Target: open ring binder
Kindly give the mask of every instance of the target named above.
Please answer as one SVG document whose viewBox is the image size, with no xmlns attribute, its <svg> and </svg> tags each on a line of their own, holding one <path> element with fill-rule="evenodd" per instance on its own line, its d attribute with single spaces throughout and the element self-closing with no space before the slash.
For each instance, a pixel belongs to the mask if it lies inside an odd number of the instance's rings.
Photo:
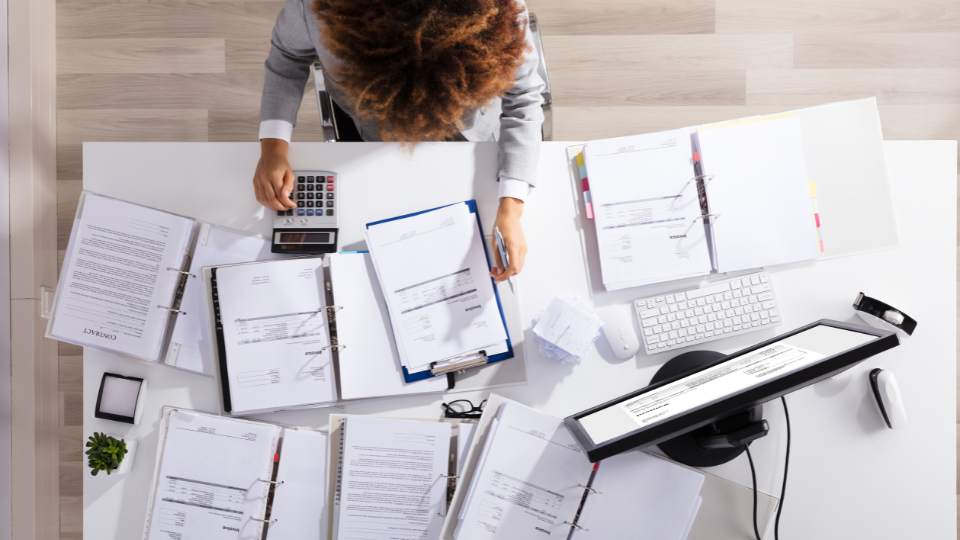
<svg viewBox="0 0 960 540">
<path fill-rule="evenodd" d="M 195 278 L 196 276 L 190 272 L 172 267 L 168 267 L 167 270 L 173 271 L 187 276 Z"/>
<path fill-rule="evenodd" d="M 156 308 L 165 309 L 174 313 L 175 313 L 183 315 L 187 315 L 187 312 L 176 309 L 170 307 L 159 305 L 158 304 Z"/>
</svg>

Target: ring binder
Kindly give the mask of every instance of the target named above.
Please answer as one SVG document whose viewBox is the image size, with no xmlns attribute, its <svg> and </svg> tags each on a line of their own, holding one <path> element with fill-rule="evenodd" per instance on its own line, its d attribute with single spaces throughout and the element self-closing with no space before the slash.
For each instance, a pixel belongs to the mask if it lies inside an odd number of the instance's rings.
<svg viewBox="0 0 960 540">
<path fill-rule="evenodd" d="M 165 309 L 167 310 L 178 314 L 187 315 L 187 312 L 176 309 L 170 307 L 159 305 L 157 305 L 157 308 Z"/>
<path fill-rule="evenodd" d="M 167 270 L 169 270 L 191 277 L 195 278 L 197 277 L 193 274 L 187 271 L 178 269 L 173 267 L 168 267 Z"/>
<path fill-rule="evenodd" d="M 564 521 L 564 523 L 572 526 L 587 532 L 589 532 L 589 529 L 587 529 L 581 526 L 574 523 L 568 521 Z"/>
<path fill-rule="evenodd" d="M 580 484 L 578 484 L 578 486 L 595 493 L 598 494 L 602 494 L 602 492 L 598 490 L 588 486 Z"/>
</svg>

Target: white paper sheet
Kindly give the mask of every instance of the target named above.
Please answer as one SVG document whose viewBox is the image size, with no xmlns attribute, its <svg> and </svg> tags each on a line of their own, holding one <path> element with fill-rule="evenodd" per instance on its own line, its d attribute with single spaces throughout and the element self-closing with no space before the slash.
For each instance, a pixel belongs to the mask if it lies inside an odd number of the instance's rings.
<svg viewBox="0 0 960 540">
<path fill-rule="evenodd" d="M 328 447 L 327 434 L 305 430 L 288 429 L 284 431 L 276 480 L 279 484 L 275 487 L 271 518 L 276 521 L 270 524 L 267 531 L 267 540 L 320 540 L 326 535 L 326 471 Z"/>
<path fill-rule="evenodd" d="M 216 273 L 219 303 L 227 358 L 232 412 L 254 411 L 333 402 L 337 398 L 332 356 L 328 328 L 321 257 L 263 262 L 217 268 Z"/>
<path fill-rule="evenodd" d="M 668 461 L 639 451 L 622 453 L 601 462 L 590 486 L 601 493 L 589 492 L 577 523 L 589 531 L 574 530 L 573 537 L 578 540 L 589 538 L 629 538 L 633 540 L 683 540 L 704 479 L 703 474 Z"/>
<path fill-rule="evenodd" d="M 706 184 L 710 213 L 721 215 L 711 220 L 719 272 L 731 272 L 819 258 L 819 247 L 807 173 L 799 114 L 794 112 L 699 128 L 697 134 L 702 154 L 704 173 L 714 177 Z"/>
<path fill-rule="evenodd" d="M 586 305 L 580 298 L 554 298 L 542 314 L 533 328 L 536 337 L 555 347 L 578 358 L 582 358 L 590 348 L 598 336 L 603 321 L 587 309 Z"/>
<path fill-rule="evenodd" d="M 476 219 L 466 204 L 455 204 L 425 213 L 372 226 L 367 229 L 367 239 L 391 318 L 401 360 L 411 373 L 426 370 L 432 362 L 439 362 L 483 350 L 494 353 L 505 349 L 506 331 L 498 308 L 480 231 Z"/>
<path fill-rule="evenodd" d="M 279 426 L 242 421 L 214 416 L 173 411 L 170 415 L 150 524 L 148 540 L 258 540 L 262 533 L 262 524 L 250 518 L 263 518 L 270 484 L 258 481 L 272 477 L 272 458 L 277 446 L 280 430 Z"/>
<path fill-rule="evenodd" d="M 463 467 L 465 464 L 467 453 L 472 443 L 475 432 L 478 424 L 466 423 L 460 423 L 458 426 L 458 436 L 457 443 L 458 449 L 457 458 L 457 476 L 461 475 Z"/>
<path fill-rule="evenodd" d="M 686 129 L 589 142 L 584 151 L 595 215 L 603 283 L 609 290 L 708 274 L 712 269 L 703 221 L 696 220 L 701 212 L 693 170 L 690 134 Z"/>
<path fill-rule="evenodd" d="M 566 522 L 573 522 L 584 491 L 579 485 L 587 485 L 593 466 L 561 420 L 508 400 L 501 408 L 499 426 L 488 440 L 490 445 L 482 464 L 477 469 L 471 482 L 471 495 L 465 505 L 457 535 L 459 540 L 523 540 L 545 536 L 565 538 L 571 527 Z"/>
<path fill-rule="evenodd" d="M 57 304 L 51 325 L 51 334 L 58 339 L 122 353 L 150 361 L 158 360 L 170 311 L 159 306 L 170 306 L 180 274 L 167 268 L 180 269 L 186 256 L 195 222 L 190 219 L 93 194 L 85 194 L 80 220 L 75 220 L 71 247 L 65 259 L 58 288 Z"/>
<path fill-rule="evenodd" d="M 438 537 L 445 511 L 448 480 L 441 475 L 449 475 L 449 462 L 451 427 L 449 423 L 350 416 L 344 424 L 346 434 L 343 452 L 343 470 L 336 540 L 369 540 L 373 538 L 388 538 L 392 540 L 418 540 Z"/>
<path fill-rule="evenodd" d="M 405 382 L 390 320 L 372 261 L 369 253 L 330 254 L 329 263 L 334 302 L 343 307 L 336 314 L 338 343 L 346 346 L 338 351 L 341 400 L 446 391 L 447 387 L 446 377 L 435 377 L 409 384 Z"/>
<path fill-rule="evenodd" d="M 229 231 L 204 224 L 200 234 L 201 242 L 196 246 L 191 263 L 190 272 L 192 276 L 188 279 L 181 301 L 181 313 L 176 321 L 166 362 L 179 369 L 211 376 L 215 375 L 212 354 L 208 305 L 205 285 L 202 279 L 202 268 L 206 267 L 280 258 L 271 252 L 269 240 L 256 236 Z"/>
</svg>

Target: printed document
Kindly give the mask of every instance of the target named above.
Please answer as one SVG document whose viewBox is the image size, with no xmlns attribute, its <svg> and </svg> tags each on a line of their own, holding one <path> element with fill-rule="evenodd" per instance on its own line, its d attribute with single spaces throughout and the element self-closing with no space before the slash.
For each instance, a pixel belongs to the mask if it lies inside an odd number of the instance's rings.
<svg viewBox="0 0 960 540">
<path fill-rule="evenodd" d="M 484 349 L 490 355 L 506 351 L 506 332 L 494 291 L 481 233 L 475 216 L 466 204 L 455 204 L 417 215 L 378 224 L 367 228 L 367 239 L 385 297 L 401 358 L 409 372 L 425 371 L 433 362 L 458 361 L 462 357 Z"/>
<path fill-rule="evenodd" d="M 523 540 L 540 537 L 565 538 L 570 531 L 583 495 L 593 466 L 561 420 L 508 400 L 500 409 L 498 426 L 487 437 L 485 449 L 472 480 L 456 535 L 459 540 Z"/>
<path fill-rule="evenodd" d="M 703 221 L 699 220 L 701 210 L 692 162 L 691 134 L 684 129 L 658 133 L 594 141 L 587 145 L 584 154 L 588 171 L 596 223 L 602 275 L 605 286 L 610 290 L 708 274 L 712 269 Z"/>
<path fill-rule="evenodd" d="M 262 532 L 262 524 L 250 518 L 263 519 L 270 485 L 257 479 L 271 479 L 273 458 L 281 427 L 174 410 L 170 413 L 165 442 L 163 446 L 157 486 L 149 525 L 148 540 L 260 540 Z"/>
<path fill-rule="evenodd" d="M 321 257 L 252 263 L 218 268 L 216 272 L 217 287 L 228 369 L 232 412 L 254 411 L 333 402 L 337 396 L 328 326 Z"/>
<path fill-rule="evenodd" d="M 451 428 L 450 423 L 351 416 L 343 423 L 342 474 L 336 530 L 336 540 L 368 540 L 372 539 L 411 540 L 438 538 L 446 510 L 449 468 Z"/>
<path fill-rule="evenodd" d="M 190 219 L 97 195 L 85 194 L 80 219 L 75 221 L 69 250 L 64 261 L 55 314 L 51 323 L 51 334 L 56 338 L 110 350 L 147 360 L 158 360 L 170 311 L 163 308 L 171 306 L 181 274 L 177 272 L 181 267 L 188 251 L 195 222 Z"/>
</svg>

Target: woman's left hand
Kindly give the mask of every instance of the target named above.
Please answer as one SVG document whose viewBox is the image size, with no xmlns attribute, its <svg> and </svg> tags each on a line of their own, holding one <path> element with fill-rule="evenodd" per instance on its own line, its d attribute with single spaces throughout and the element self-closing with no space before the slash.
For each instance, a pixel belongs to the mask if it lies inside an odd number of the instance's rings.
<svg viewBox="0 0 960 540">
<path fill-rule="evenodd" d="M 520 221 L 523 210 L 524 201 L 510 197 L 502 197 L 500 201 L 496 219 L 494 225 L 502 235 L 510 262 L 507 268 L 501 259 L 495 233 L 492 237 L 492 248 L 496 264 L 489 274 L 495 278 L 496 283 L 502 282 L 515 275 L 519 274 L 523 267 L 528 248 Z"/>
</svg>

